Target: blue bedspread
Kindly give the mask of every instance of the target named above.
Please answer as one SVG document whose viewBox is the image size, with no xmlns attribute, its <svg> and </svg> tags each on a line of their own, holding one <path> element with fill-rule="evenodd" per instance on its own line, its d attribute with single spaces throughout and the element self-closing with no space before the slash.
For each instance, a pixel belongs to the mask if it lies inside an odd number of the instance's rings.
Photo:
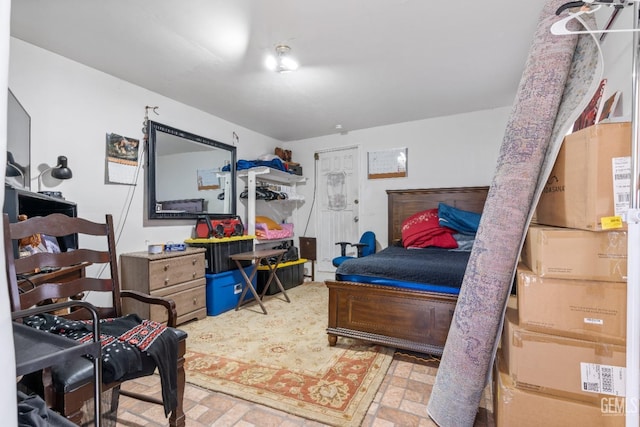
<svg viewBox="0 0 640 427">
<path fill-rule="evenodd" d="M 452 294 L 458 294 L 463 279 L 470 253 L 465 251 L 455 251 L 434 247 L 418 249 L 406 249 L 402 247 L 390 246 L 377 253 L 365 257 L 344 261 L 337 270 L 336 275 L 337 280 L 377 284 Z"/>
</svg>

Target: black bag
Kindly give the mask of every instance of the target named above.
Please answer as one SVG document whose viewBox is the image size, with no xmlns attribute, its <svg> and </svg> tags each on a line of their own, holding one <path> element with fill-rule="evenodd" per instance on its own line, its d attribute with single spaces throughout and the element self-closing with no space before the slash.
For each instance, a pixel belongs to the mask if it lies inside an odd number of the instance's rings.
<svg viewBox="0 0 640 427">
<path fill-rule="evenodd" d="M 288 250 L 282 256 L 281 262 L 286 262 L 295 261 L 299 260 L 299 255 L 298 248 L 292 244 L 292 241 L 285 241 L 279 245 L 271 248 L 274 249 L 284 249 Z M 276 261 L 277 257 L 272 257 L 262 260 L 262 264 L 267 265 L 267 264 L 272 264 Z"/>
</svg>

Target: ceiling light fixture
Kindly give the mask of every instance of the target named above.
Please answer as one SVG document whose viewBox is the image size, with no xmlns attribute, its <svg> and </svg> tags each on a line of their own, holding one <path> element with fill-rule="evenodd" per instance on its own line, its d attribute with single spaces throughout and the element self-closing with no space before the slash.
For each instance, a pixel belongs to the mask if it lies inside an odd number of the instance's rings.
<svg viewBox="0 0 640 427">
<path fill-rule="evenodd" d="M 275 48 L 275 56 L 269 56 L 266 61 L 266 66 L 270 69 L 279 73 L 284 73 L 294 71 L 298 69 L 299 65 L 297 61 L 290 55 L 291 49 L 288 45 L 277 45 Z"/>
</svg>

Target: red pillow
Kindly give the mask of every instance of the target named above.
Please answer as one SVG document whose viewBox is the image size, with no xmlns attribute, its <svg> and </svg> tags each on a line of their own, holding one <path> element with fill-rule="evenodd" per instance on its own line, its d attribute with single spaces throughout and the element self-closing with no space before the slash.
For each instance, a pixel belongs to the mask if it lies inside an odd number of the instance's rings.
<svg viewBox="0 0 640 427">
<path fill-rule="evenodd" d="M 436 208 L 419 212 L 404 220 L 402 224 L 402 240 L 404 248 L 417 247 L 421 248 L 431 246 L 435 246 L 449 249 L 453 249 L 458 247 L 456 240 L 452 236 L 456 231 L 447 227 L 439 226 L 438 209 Z"/>
</svg>

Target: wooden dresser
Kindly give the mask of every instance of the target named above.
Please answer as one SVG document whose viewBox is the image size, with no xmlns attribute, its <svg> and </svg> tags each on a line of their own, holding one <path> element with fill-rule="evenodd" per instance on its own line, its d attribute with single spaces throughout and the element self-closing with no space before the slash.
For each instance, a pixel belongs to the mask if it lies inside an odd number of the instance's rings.
<svg viewBox="0 0 640 427">
<path fill-rule="evenodd" d="M 176 305 L 178 325 L 190 320 L 205 318 L 206 311 L 205 248 L 189 248 L 185 251 L 169 252 L 158 254 L 150 254 L 143 252 L 128 253 L 120 255 L 120 265 L 121 285 L 122 289 L 133 290 L 172 299 Z M 166 311 L 163 307 L 156 307 L 134 301 L 129 298 L 123 298 L 123 309 L 125 314 L 136 313 L 143 318 L 161 322 L 167 322 Z"/>
</svg>

